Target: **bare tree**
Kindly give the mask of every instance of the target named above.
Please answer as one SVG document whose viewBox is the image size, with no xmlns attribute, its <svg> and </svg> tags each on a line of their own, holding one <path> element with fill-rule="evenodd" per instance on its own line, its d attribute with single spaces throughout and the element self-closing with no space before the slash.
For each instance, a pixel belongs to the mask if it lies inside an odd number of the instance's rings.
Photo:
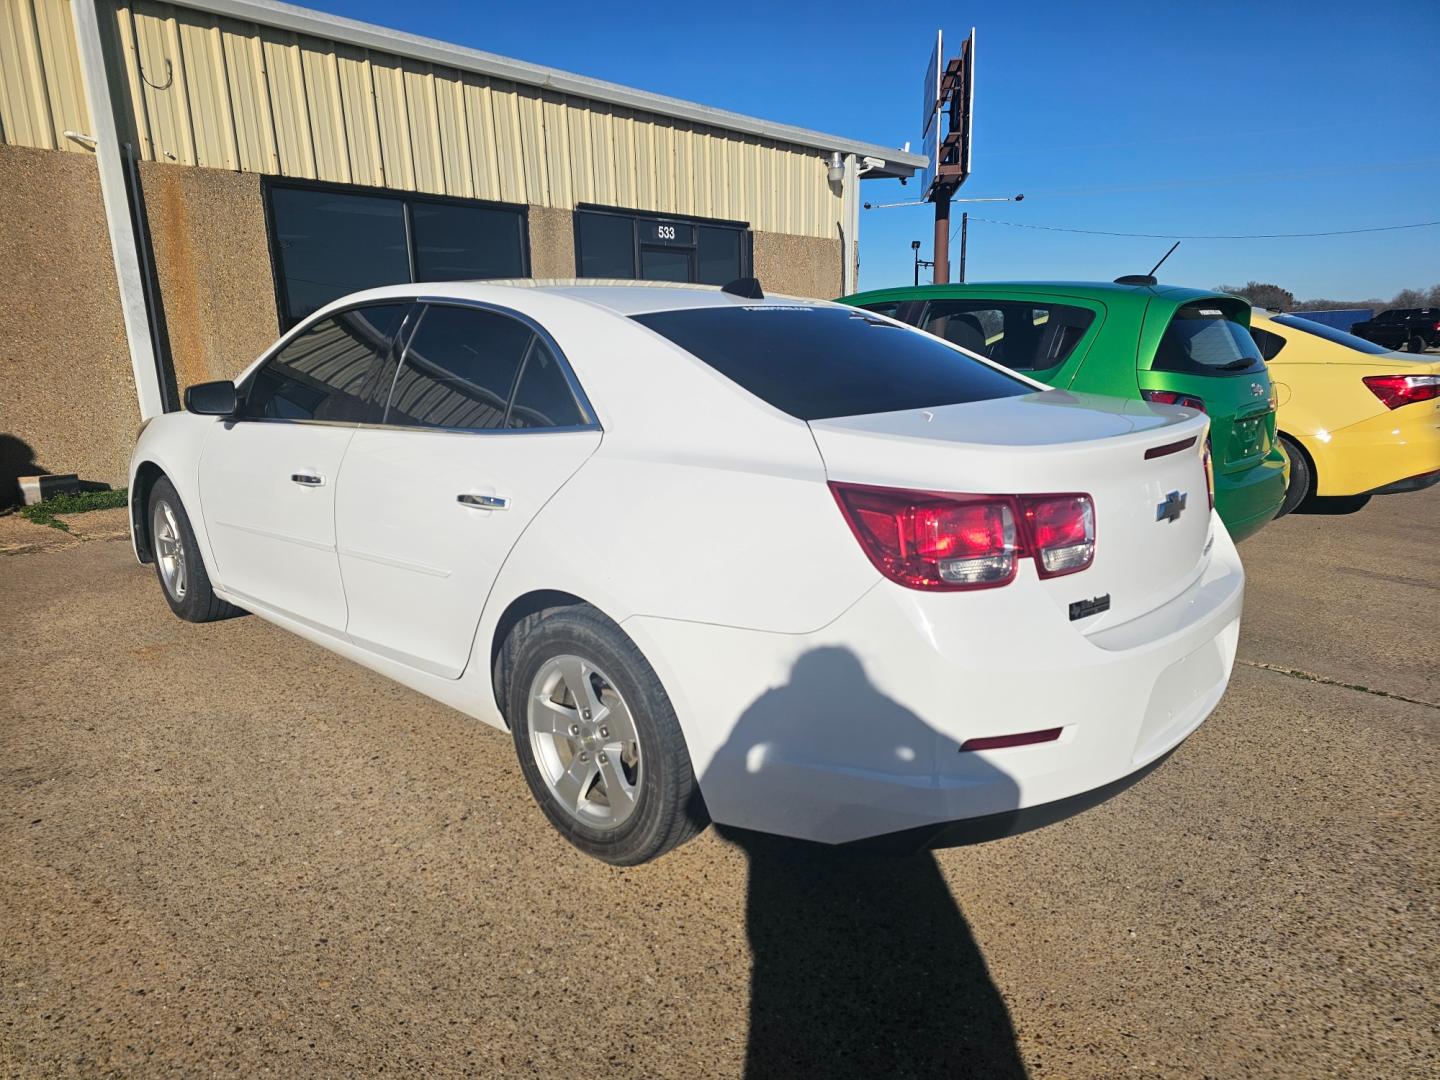
<svg viewBox="0 0 1440 1080">
<path fill-rule="evenodd" d="M 1242 287 L 1220 285 L 1216 290 L 1245 298 L 1253 306 L 1275 311 L 1283 311 L 1294 310 L 1296 302 L 1293 293 L 1277 285 L 1251 281 Z"/>
</svg>

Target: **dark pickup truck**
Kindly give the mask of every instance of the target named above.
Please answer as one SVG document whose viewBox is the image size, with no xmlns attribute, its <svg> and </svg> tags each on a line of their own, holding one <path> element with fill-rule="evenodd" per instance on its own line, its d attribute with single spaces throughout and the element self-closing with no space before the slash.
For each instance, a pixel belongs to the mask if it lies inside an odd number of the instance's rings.
<svg viewBox="0 0 1440 1080">
<path fill-rule="evenodd" d="M 1428 347 L 1440 346 L 1440 308 L 1388 309 L 1372 320 L 1353 324 L 1350 333 L 1382 346 L 1397 350 L 1403 348 L 1413 353 L 1423 352 Z"/>
</svg>

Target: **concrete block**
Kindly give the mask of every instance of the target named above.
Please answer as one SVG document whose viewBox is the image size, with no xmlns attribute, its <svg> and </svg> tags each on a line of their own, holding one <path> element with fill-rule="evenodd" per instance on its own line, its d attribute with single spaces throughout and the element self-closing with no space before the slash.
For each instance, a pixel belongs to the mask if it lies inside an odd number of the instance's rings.
<svg viewBox="0 0 1440 1080">
<path fill-rule="evenodd" d="M 44 500 L 63 493 L 77 493 L 80 489 L 80 483 L 77 474 L 47 474 L 38 476 L 20 477 L 16 478 L 25 505 L 34 505 Z"/>
</svg>

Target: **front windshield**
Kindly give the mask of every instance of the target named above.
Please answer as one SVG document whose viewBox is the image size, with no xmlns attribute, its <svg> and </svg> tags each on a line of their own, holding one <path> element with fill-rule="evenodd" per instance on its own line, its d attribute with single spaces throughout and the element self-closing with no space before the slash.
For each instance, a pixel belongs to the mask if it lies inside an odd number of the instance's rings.
<svg viewBox="0 0 1440 1080">
<path fill-rule="evenodd" d="M 1391 350 L 1354 335 L 1339 330 L 1333 327 L 1295 316 L 1284 315 L 1272 317 L 1271 321 L 1285 327 L 1307 333 L 1365 354 L 1375 355 L 1388 354 Z"/>
</svg>

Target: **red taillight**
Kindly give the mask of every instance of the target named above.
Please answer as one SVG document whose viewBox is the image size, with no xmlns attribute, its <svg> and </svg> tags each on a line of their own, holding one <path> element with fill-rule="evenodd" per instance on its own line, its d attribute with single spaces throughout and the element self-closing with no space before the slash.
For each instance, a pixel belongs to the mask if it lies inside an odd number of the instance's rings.
<svg viewBox="0 0 1440 1080">
<path fill-rule="evenodd" d="M 1095 542 L 1094 504 L 1087 494 L 1023 496 L 954 494 L 835 483 L 829 485 L 850 527 L 873 564 L 890 579 L 913 589 L 944 591 L 996 587 L 1014 580 L 1019 559 L 1034 555 L 1040 577 L 1051 577 L 1083 570 L 1093 562 Z"/>
<path fill-rule="evenodd" d="M 1194 396 L 1167 390 L 1142 390 L 1141 394 L 1144 399 L 1153 403 L 1191 408 L 1201 412 L 1205 412 L 1205 405 L 1202 399 Z"/>
<path fill-rule="evenodd" d="M 1088 495 L 1063 495 L 1059 496 L 1025 497 L 1021 500 L 1040 577 L 1057 576 L 1087 568 L 1093 561 L 1095 542 L 1094 507 Z"/>
<path fill-rule="evenodd" d="M 1440 321 L 1438 321 L 1433 325 L 1432 329 L 1437 332 L 1440 332 Z"/>
<path fill-rule="evenodd" d="M 1364 377 L 1363 382 L 1388 409 L 1395 409 L 1407 404 L 1440 398 L 1440 375 L 1379 375 Z"/>
<path fill-rule="evenodd" d="M 1207 487 L 1208 508 L 1213 511 L 1215 503 L 1215 484 L 1210 437 L 1206 437 L 1203 450 L 1203 464 Z"/>
</svg>

